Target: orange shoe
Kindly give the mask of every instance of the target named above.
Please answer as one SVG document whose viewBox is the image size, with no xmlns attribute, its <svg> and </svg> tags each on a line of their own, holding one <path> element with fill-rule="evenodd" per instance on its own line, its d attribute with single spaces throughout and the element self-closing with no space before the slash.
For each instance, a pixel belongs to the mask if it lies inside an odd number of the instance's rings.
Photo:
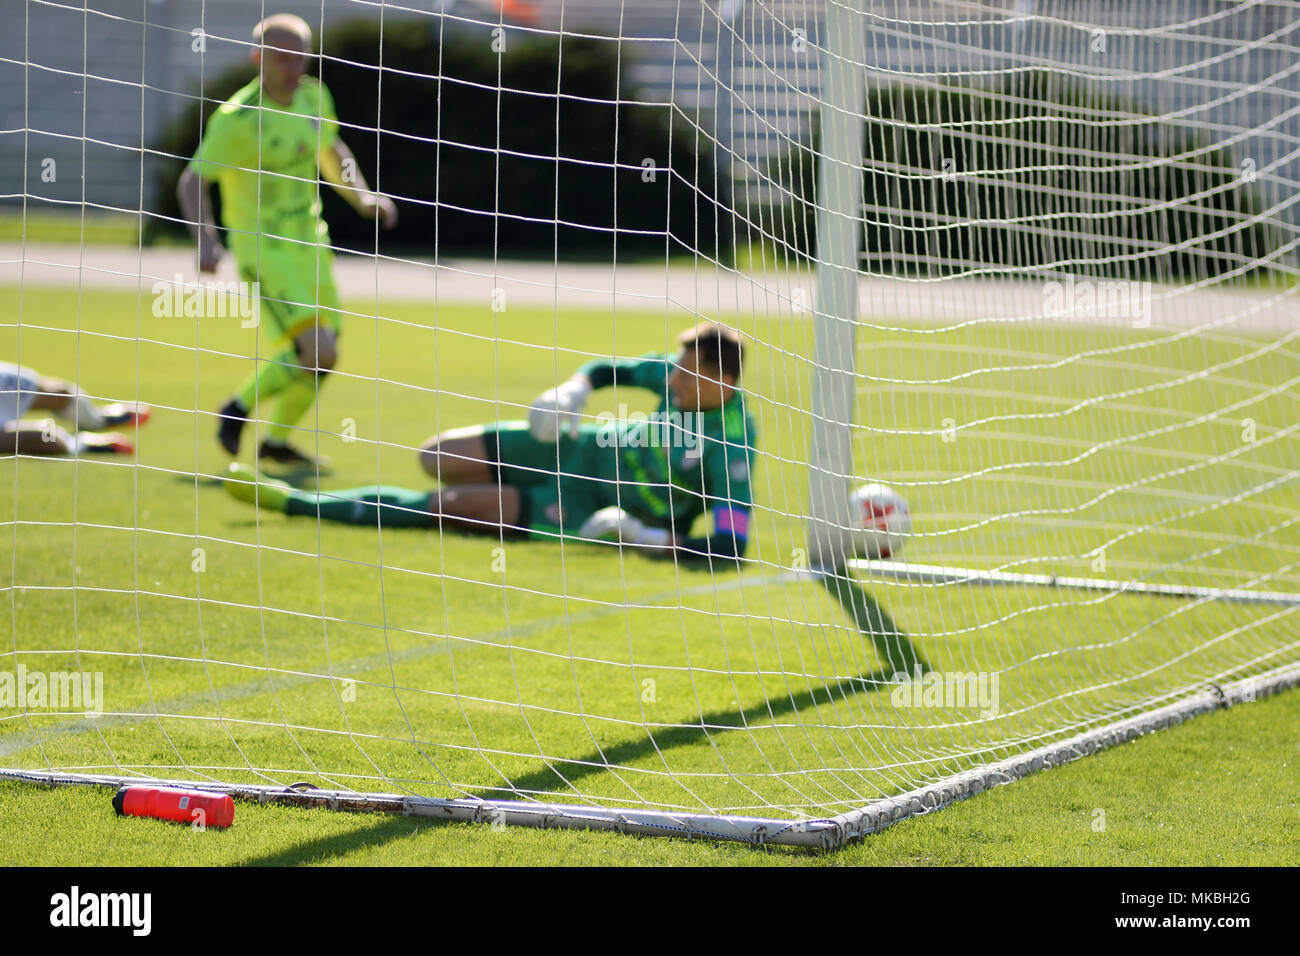
<svg viewBox="0 0 1300 956">
<path fill-rule="evenodd" d="M 104 454 L 117 454 L 130 455 L 135 453 L 134 445 L 127 441 L 124 436 L 118 433 L 96 433 L 82 432 L 79 436 L 82 451 L 89 453 Z"/>
<path fill-rule="evenodd" d="M 116 403 L 100 408 L 105 427 L 139 427 L 148 422 L 150 417 L 150 410 L 148 406 L 134 403 Z"/>
</svg>

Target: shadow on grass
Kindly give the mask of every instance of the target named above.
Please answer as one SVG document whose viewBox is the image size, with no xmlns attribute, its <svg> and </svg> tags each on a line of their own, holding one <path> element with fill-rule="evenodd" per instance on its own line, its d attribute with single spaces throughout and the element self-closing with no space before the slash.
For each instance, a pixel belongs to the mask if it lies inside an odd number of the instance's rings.
<svg viewBox="0 0 1300 956">
<path fill-rule="evenodd" d="M 287 467 L 269 466 L 271 467 L 259 467 L 260 472 L 268 478 L 285 482 L 298 490 L 313 491 L 322 491 L 319 480 L 333 477 L 332 467 L 324 466 L 319 468 L 307 467 Z"/>
<path fill-rule="evenodd" d="M 370 826 L 339 834 L 307 841 L 264 856 L 250 858 L 237 862 L 239 866 L 281 867 L 321 863 L 337 862 L 337 858 L 353 852 L 378 847 L 419 832 L 435 822 L 410 817 L 383 815 Z"/>
<path fill-rule="evenodd" d="M 477 796 L 487 800 L 514 799 L 531 794 L 568 791 L 575 780 L 606 772 L 658 752 L 699 743 L 715 732 L 725 732 L 795 713 L 816 705 L 829 705 L 862 692 L 870 693 L 890 684 L 895 673 L 925 672 L 929 669 L 907 636 L 866 590 L 844 575 L 818 574 L 818 580 L 848 613 L 855 626 L 872 644 L 884 667 L 796 693 L 787 689 L 787 693 L 742 710 L 724 710 L 708 713 L 686 725 L 648 730 L 645 737 L 594 751 L 579 759 L 549 761 L 547 767 L 511 781 L 508 786 L 482 790 Z M 561 763 L 564 772 L 553 766 Z"/>
<path fill-rule="evenodd" d="M 171 481 L 190 487 L 198 486 L 219 488 L 223 485 L 221 478 L 211 475 L 175 474 L 171 476 Z"/>
<path fill-rule="evenodd" d="M 571 790 L 574 781 L 607 771 L 659 752 L 704 741 L 711 733 L 745 728 L 756 722 L 765 722 L 819 705 L 828 705 L 860 693 L 871 693 L 890 685 L 894 673 L 929 670 L 910 640 L 868 591 L 844 576 L 819 575 L 818 580 L 846 611 L 860 633 L 869 640 L 884 666 L 873 671 L 795 693 L 791 692 L 742 710 L 714 711 L 687 725 L 649 731 L 644 738 L 597 750 L 580 759 L 555 761 L 563 766 L 563 774 L 552 765 L 511 781 L 508 787 L 488 788 L 477 795 L 482 799 L 516 799 L 523 795 Z M 378 847 L 417 833 L 438 821 L 386 816 L 369 825 L 347 833 L 324 837 L 262 856 L 241 861 L 240 865 L 273 867 L 335 862 L 348 854 Z"/>
</svg>

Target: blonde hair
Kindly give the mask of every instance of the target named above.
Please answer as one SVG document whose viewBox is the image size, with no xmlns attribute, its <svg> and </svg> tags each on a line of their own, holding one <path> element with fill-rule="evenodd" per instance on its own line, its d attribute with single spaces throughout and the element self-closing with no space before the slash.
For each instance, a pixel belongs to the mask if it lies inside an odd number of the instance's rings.
<svg viewBox="0 0 1300 956">
<path fill-rule="evenodd" d="M 309 51 L 313 42 L 312 30 L 307 22 L 297 15 L 283 13 L 271 15 L 259 22 L 253 29 L 253 40 L 261 46 L 267 33 L 284 32 L 291 33 L 299 37 Z"/>
</svg>

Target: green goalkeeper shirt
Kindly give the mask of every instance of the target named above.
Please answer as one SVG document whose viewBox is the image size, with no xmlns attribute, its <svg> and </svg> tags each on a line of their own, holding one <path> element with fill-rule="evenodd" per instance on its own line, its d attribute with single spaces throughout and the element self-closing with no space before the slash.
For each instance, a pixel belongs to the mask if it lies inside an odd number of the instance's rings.
<svg viewBox="0 0 1300 956">
<path fill-rule="evenodd" d="M 240 246 L 252 246 L 259 235 L 311 243 L 328 242 L 328 233 L 321 217 L 318 159 L 321 150 L 332 145 L 338 138 L 338 124 L 332 99 L 326 87 L 313 77 L 303 77 L 290 104 L 285 106 L 262 96 L 260 80 L 250 82 L 213 113 L 206 126 L 202 142 L 190 165 L 205 181 L 217 181 L 221 192 L 223 224 L 230 230 L 230 244 L 238 257 Z"/>
<path fill-rule="evenodd" d="M 597 443 L 607 451 L 594 457 L 593 476 L 618 485 L 619 504 L 630 513 L 658 527 L 675 527 L 679 534 L 688 534 L 692 521 L 707 511 L 713 514 L 716 532 L 733 534 L 744 546 L 753 499 L 750 476 L 756 453 L 757 427 L 738 390 L 722 407 L 701 412 L 686 412 L 677 407 L 666 382 L 674 366 L 671 356 L 654 354 L 635 359 L 591 361 L 580 369 L 597 389 L 611 385 L 647 388 L 660 398 L 656 411 L 648 415 L 598 415 Z"/>
</svg>

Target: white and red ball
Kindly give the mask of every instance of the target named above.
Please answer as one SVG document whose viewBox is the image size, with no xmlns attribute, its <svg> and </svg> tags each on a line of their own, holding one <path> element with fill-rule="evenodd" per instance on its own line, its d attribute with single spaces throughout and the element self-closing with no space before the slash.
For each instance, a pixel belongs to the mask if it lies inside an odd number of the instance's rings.
<svg viewBox="0 0 1300 956">
<path fill-rule="evenodd" d="M 906 501 L 892 489 L 880 483 L 868 483 L 857 488 L 850 494 L 851 527 L 854 550 L 860 557 L 868 559 L 896 558 L 902 551 L 911 527 L 910 513 Z"/>
</svg>

